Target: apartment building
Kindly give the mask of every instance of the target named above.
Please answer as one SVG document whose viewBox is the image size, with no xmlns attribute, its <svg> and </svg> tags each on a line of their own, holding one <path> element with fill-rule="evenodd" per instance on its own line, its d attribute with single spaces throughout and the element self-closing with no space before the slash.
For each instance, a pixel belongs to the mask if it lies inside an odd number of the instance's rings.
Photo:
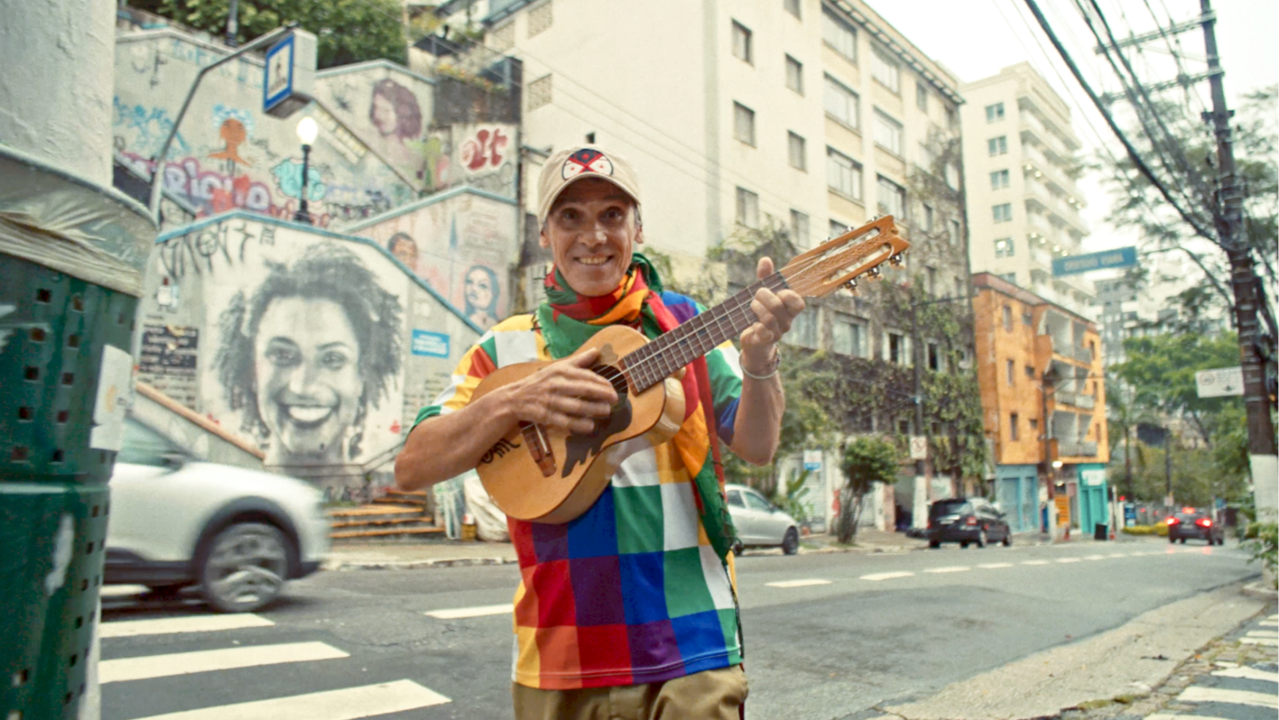
<svg viewBox="0 0 1279 720">
<path fill-rule="evenodd" d="M 1095 290 L 1081 275 L 1053 277 L 1051 264 L 1055 258 L 1078 254 L 1088 230 L 1079 214 L 1084 205 L 1076 183 L 1076 153 L 1082 147 L 1073 130 L 1069 106 L 1027 62 L 1004 68 L 996 75 L 960 86 L 967 103 L 960 109 L 963 126 L 963 155 L 973 272 L 990 272 L 1076 314 L 1091 316 Z"/>
<path fill-rule="evenodd" d="M 975 273 L 973 277 L 977 364 L 986 436 L 992 440 L 996 470 L 996 495 L 1015 530 L 1026 531 L 1044 527 L 1053 516 L 1060 527 L 1091 532 L 1095 523 L 1108 524 L 1106 466 L 1109 461 L 1103 355 L 1096 325 L 1080 314 L 1019 287 L 991 273 Z"/>
</svg>

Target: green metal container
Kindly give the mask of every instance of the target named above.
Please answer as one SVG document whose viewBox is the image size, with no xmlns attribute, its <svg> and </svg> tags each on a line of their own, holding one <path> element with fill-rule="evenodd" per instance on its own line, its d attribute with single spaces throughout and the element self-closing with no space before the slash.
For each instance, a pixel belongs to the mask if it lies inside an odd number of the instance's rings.
<svg viewBox="0 0 1279 720">
<path fill-rule="evenodd" d="M 138 299 L 125 293 L 107 289 L 14 256 L 0 253 L 0 674 L 0 718 L 7 720 L 39 720 L 77 717 L 86 687 L 103 567 L 109 505 L 108 482 L 114 462 L 114 452 L 92 448 L 114 429 L 95 425 L 95 407 L 101 415 L 102 403 L 124 402 L 124 395 L 99 396 L 105 354 L 128 353 Z"/>
</svg>

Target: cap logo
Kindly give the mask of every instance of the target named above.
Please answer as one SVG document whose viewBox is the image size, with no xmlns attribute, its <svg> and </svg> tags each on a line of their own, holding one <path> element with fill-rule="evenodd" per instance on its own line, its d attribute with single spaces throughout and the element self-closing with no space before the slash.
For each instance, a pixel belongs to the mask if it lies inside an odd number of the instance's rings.
<svg viewBox="0 0 1279 720">
<path fill-rule="evenodd" d="M 604 155 L 597 150 L 589 148 L 583 148 L 569 156 L 565 161 L 562 167 L 562 178 L 566 180 L 588 172 L 612 177 L 614 171 L 612 162 Z"/>
</svg>

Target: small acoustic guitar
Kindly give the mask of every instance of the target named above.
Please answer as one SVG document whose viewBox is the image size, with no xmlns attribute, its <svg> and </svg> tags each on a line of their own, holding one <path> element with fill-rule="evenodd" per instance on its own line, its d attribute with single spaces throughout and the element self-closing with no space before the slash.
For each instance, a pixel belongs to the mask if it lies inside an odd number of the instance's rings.
<svg viewBox="0 0 1279 720">
<path fill-rule="evenodd" d="M 899 264 L 909 244 L 898 236 L 892 216 L 885 216 L 833 239 L 797 257 L 779 271 L 734 295 L 728 300 L 650 341 L 642 333 L 625 326 L 608 326 L 598 332 L 574 354 L 598 347 L 601 356 L 592 370 L 610 382 L 619 397 L 609 418 L 599 421 L 591 434 L 577 434 L 522 422 L 487 451 L 476 468 L 482 483 L 500 509 L 516 519 L 548 523 L 566 523 L 586 511 L 603 491 L 626 454 L 620 444 L 645 434 L 656 434 L 658 444 L 674 436 L 684 420 L 685 404 L 681 383 L 676 378 L 685 366 L 726 341 L 737 337 L 757 320 L 749 305 L 761 286 L 776 291 L 790 289 L 805 297 L 821 297 L 841 287 L 854 289 L 859 276 L 879 277 L 881 263 Z M 487 376 L 474 391 L 473 400 L 537 372 L 550 363 L 545 361 L 506 365 Z"/>
</svg>

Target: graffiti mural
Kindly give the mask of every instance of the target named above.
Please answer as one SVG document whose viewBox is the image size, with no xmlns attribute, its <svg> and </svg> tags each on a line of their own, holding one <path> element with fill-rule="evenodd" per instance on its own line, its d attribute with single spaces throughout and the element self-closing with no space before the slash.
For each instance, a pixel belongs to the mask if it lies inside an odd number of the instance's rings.
<svg viewBox="0 0 1279 720">
<path fill-rule="evenodd" d="M 375 241 L 443 296 L 481 329 L 487 329 L 510 312 L 509 269 L 516 261 L 516 208 L 514 204 L 463 189 L 445 193 L 434 200 L 408 206 L 399 214 L 352 226 L 352 231 Z"/>
</svg>

